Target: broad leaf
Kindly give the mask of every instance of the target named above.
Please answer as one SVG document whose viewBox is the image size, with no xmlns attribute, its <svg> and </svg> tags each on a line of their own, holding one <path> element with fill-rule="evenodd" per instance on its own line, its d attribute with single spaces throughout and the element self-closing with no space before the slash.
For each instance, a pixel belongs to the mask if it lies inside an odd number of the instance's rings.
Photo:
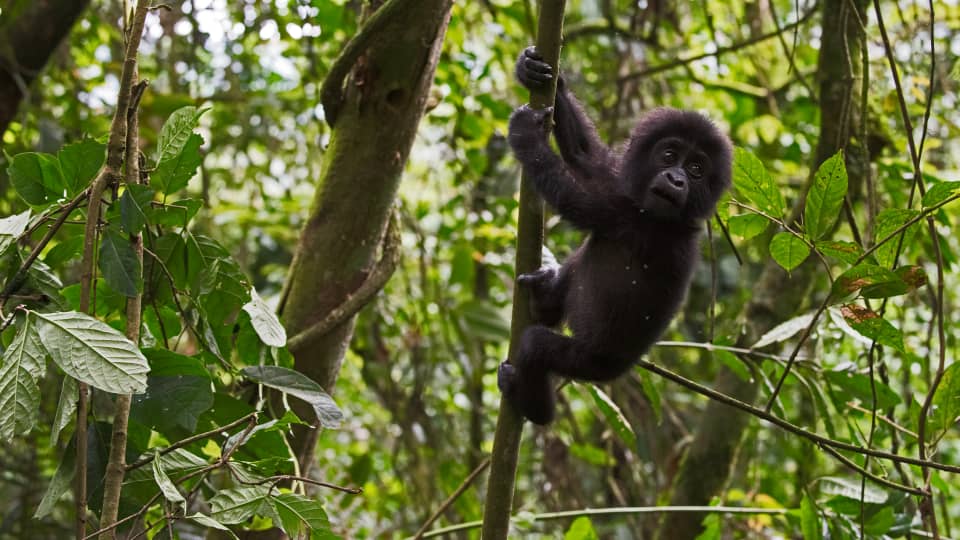
<svg viewBox="0 0 960 540">
<path fill-rule="evenodd" d="M 245 376 L 256 382 L 294 396 L 311 404 L 322 426 L 326 428 L 339 428 L 342 418 L 342 413 L 333 400 L 317 383 L 297 371 L 277 366 L 254 366 L 245 368 L 242 371 Z"/>
<path fill-rule="evenodd" d="M 771 256 L 780 266 L 789 271 L 800 265 L 810 255 L 810 249 L 804 241 L 790 233 L 785 232 L 781 232 L 772 237 L 769 247 Z"/>
<path fill-rule="evenodd" d="M 874 487 L 869 483 L 866 484 L 865 489 L 861 490 L 861 486 L 859 481 L 854 482 L 841 477 L 823 477 L 818 480 L 822 492 L 829 495 L 837 496 L 853 500 L 858 502 L 862 499 L 864 503 L 873 504 L 883 504 L 887 499 L 887 494 L 883 491 Z"/>
<path fill-rule="evenodd" d="M 98 265 L 108 286 L 119 293 L 127 297 L 134 297 L 143 290 L 142 273 L 141 263 L 132 246 L 129 239 L 112 227 L 105 230 L 99 253 Z"/>
<path fill-rule="evenodd" d="M 98 389 L 113 393 L 140 393 L 146 389 L 146 375 L 149 369 L 146 359 L 137 347 L 124 336 L 111 327 L 96 319 L 78 312 L 66 312 L 44 313 L 33 312 L 42 342 L 53 360 L 69 375 Z"/>
<path fill-rule="evenodd" d="M 848 179 L 842 150 L 822 163 L 815 175 L 814 181 L 807 195 L 804 211 L 805 225 L 807 234 L 810 240 L 814 241 L 819 239 L 830 229 L 837 218 L 847 191 Z"/>
<path fill-rule="evenodd" d="M 160 161 L 151 176 L 151 186 L 166 194 L 172 194 L 186 187 L 189 181 L 195 174 L 202 161 L 202 156 L 200 152 L 200 147 L 204 142 L 202 136 L 195 134 L 191 134 L 182 149 L 177 153 Z"/>
<path fill-rule="evenodd" d="M 836 259 L 848 264 L 854 264 L 863 253 L 862 249 L 856 243 L 845 241 L 818 241 L 815 245 L 816 249 L 825 255 Z"/>
<path fill-rule="evenodd" d="M 191 135 L 198 126 L 199 118 L 207 109 L 199 110 L 193 106 L 185 106 L 173 112 L 163 126 L 157 140 L 157 163 L 181 153 Z"/>
<path fill-rule="evenodd" d="M 819 518 L 815 504 L 810 498 L 808 494 L 805 493 L 801 501 L 801 528 L 803 536 L 803 540 L 822 540 L 822 530 L 820 526 Z"/>
<path fill-rule="evenodd" d="M 776 218 L 783 218 L 786 205 L 782 193 L 760 160 L 749 151 L 737 146 L 734 153 L 733 174 L 733 182 L 736 189 L 760 210 Z"/>
<path fill-rule="evenodd" d="M 293 493 L 284 493 L 274 497 L 271 501 L 275 510 L 281 521 L 282 528 L 290 538 L 310 538 L 329 533 L 329 521 L 327 515 L 319 501 Z"/>
<path fill-rule="evenodd" d="M 67 196 L 71 197 L 79 193 L 89 185 L 101 168 L 105 160 L 106 145 L 91 139 L 84 139 L 79 142 L 65 146 L 59 151 L 57 155 L 62 173 L 64 186 L 67 192 Z"/>
<path fill-rule="evenodd" d="M 888 209 L 879 213 L 876 218 L 875 238 L 879 241 L 886 239 L 889 235 L 919 215 L 919 211 L 908 209 Z M 898 247 L 901 243 L 900 235 L 896 235 L 879 246 L 874 252 L 874 257 L 880 266 L 890 268 L 893 264 Z M 917 229 L 917 222 L 906 228 L 903 234 L 903 246 L 908 245 Z"/>
<path fill-rule="evenodd" d="M 265 486 L 254 486 L 219 490 L 210 501 L 211 517 L 222 524 L 240 524 L 255 515 L 269 515 L 273 512 L 269 502 L 269 488 Z"/>
<path fill-rule="evenodd" d="M 580 516 L 573 521 L 564 535 L 564 540 L 599 540 L 599 537 L 592 525 L 590 518 L 586 516 Z"/>
<path fill-rule="evenodd" d="M 75 444 L 71 442 L 64 451 L 61 456 L 56 470 L 33 516 L 36 519 L 41 519 L 51 514 L 55 508 L 58 501 L 70 488 L 75 474 L 76 452 Z"/>
<path fill-rule="evenodd" d="M 172 482 L 163 469 L 161 455 L 155 451 L 153 460 L 151 463 L 151 467 L 154 479 L 159 487 L 161 492 L 166 500 L 176 505 L 184 505 L 186 501 L 182 494 L 178 490 L 175 484 Z"/>
<path fill-rule="evenodd" d="M 842 299 L 857 291 L 862 291 L 863 296 L 872 298 L 898 295 L 907 292 L 908 288 L 907 284 L 893 272 L 877 265 L 863 263 L 848 270 L 839 276 L 833 283 L 831 294 L 832 300 L 837 301 Z"/>
<path fill-rule="evenodd" d="M 937 205 L 960 192 L 960 181 L 949 181 L 945 182 L 941 182 L 931 185 L 921 201 L 925 208 L 929 208 Z"/>
<path fill-rule="evenodd" d="M 586 386 L 595 403 L 603 414 L 609 424 L 625 444 L 627 448 L 635 449 L 637 444 L 636 436 L 632 427 L 623 414 L 620 408 L 611 400 L 609 396 L 594 385 L 590 384 Z"/>
<path fill-rule="evenodd" d="M 929 423 L 931 427 L 928 431 L 930 441 L 956 424 L 960 415 L 960 362 L 955 362 L 944 370 L 943 376 L 934 396 Z"/>
<path fill-rule="evenodd" d="M 754 349 L 759 349 L 771 344 L 781 342 L 793 336 L 808 326 L 813 319 L 814 313 L 810 312 L 790 319 L 776 326 L 764 334 L 751 348 Z"/>
<path fill-rule="evenodd" d="M 733 235 L 745 240 L 755 237 L 763 233 L 768 227 L 770 222 L 766 217 L 752 213 L 731 216 L 728 222 L 729 231 Z"/>
<path fill-rule="evenodd" d="M 873 406 L 873 389 L 876 389 L 876 410 L 885 410 L 890 407 L 897 405 L 901 402 L 900 397 L 888 386 L 884 384 L 877 378 L 874 382 L 872 390 L 869 375 L 844 370 L 826 371 L 824 377 L 830 385 L 841 390 L 841 399 L 846 400 L 854 398 L 869 408 Z M 842 407 L 843 403 L 836 403 L 838 408 Z"/>
<path fill-rule="evenodd" d="M 143 351 L 148 359 L 151 368 L 146 393 L 134 396 L 130 416 L 144 425 L 168 435 L 175 435 L 179 429 L 191 432 L 196 428 L 198 417 L 213 406 L 214 400 L 210 376 L 201 360 L 162 349 L 148 349 Z"/>
<path fill-rule="evenodd" d="M 37 379 L 42 376 L 45 370 L 45 351 L 39 340 L 39 335 L 29 314 L 22 323 L 18 332 L 0 360 L 0 440 L 10 440 L 16 435 L 27 433 L 34 427 L 40 402 L 40 395 Z"/>
<path fill-rule="evenodd" d="M 902 333 L 889 322 L 882 318 L 875 312 L 865 307 L 854 304 L 849 304 L 842 307 L 841 311 L 847 323 L 855 330 L 866 337 L 875 341 L 880 344 L 891 347 L 901 352 L 906 352 L 904 345 Z"/>
<path fill-rule="evenodd" d="M 130 234 L 139 234 L 143 229 L 145 225 L 149 223 L 147 213 L 149 211 L 155 193 L 153 189 L 148 186 L 138 184 L 134 184 L 126 187 L 123 194 L 120 199 L 119 203 L 121 219 L 121 225 L 126 232 Z"/>
<path fill-rule="evenodd" d="M 70 423 L 77 408 L 79 388 L 77 381 L 72 377 L 65 375 L 62 382 L 60 395 L 52 426 L 52 430 L 50 438 L 50 445 L 55 446 L 59 438 L 61 431 Z"/>
<path fill-rule="evenodd" d="M 203 527 L 216 529 L 224 532 L 236 540 L 238 536 L 230 529 L 226 526 L 218 521 L 210 517 L 200 513 L 196 513 L 183 517 Z"/>
<path fill-rule="evenodd" d="M 63 198 L 65 193 L 64 182 L 59 162 L 55 156 L 42 153 L 26 152 L 14 156 L 7 170 L 10 179 L 19 196 L 26 202 L 33 206 L 45 206 Z"/>
<path fill-rule="evenodd" d="M 257 293 L 255 289 L 251 288 L 250 291 L 251 300 L 243 305 L 243 310 L 249 314 L 253 328 L 264 344 L 273 347 L 281 347 L 285 345 L 287 340 L 287 336 L 284 328 L 277 317 L 274 312 L 263 300 Z"/>
</svg>

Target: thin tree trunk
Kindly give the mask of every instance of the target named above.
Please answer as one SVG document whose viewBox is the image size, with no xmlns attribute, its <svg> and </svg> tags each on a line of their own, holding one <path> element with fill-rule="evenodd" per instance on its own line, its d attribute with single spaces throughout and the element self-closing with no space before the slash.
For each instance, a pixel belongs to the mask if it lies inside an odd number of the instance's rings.
<svg viewBox="0 0 960 540">
<path fill-rule="evenodd" d="M 822 39 L 818 68 L 821 125 L 817 149 L 811 167 L 815 170 L 821 163 L 841 149 L 864 141 L 854 141 L 860 116 L 860 85 L 861 67 L 860 52 L 866 40 L 860 21 L 866 21 L 866 0 L 825 0 L 822 7 Z M 734 464 L 738 447 L 750 416 L 712 400 L 702 414 L 692 442 L 673 486 L 670 505 L 706 505 L 722 491 Z M 818 271 L 810 261 L 788 274 L 772 260 L 767 260 L 750 301 L 744 308 L 745 329 L 738 341 L 737 346 L 749 347 L 768 329 L 793 315 L 797 306 L 801 304 Z M 659 539 L 682 540 L 695 538 L 701 531 L 704 514 L 671 513 L 665 516 L 658 531 Z M 757 398 L 758 388 L 754 382 L 745 381 L 726 368 L 722 368 L 713 386 L 717 390 L 750 404 Z M 850 151 L 845 154 L 852 193 L 861 184 L 869 165 L 863 152 Z M 801 216 L 806 193 L 805 188 L 795 203 L 791 215 Z"/>
<path fill-rule="evenodd" d="M 509 528 L 520 442 L 524 419 L 502 398 L 495 432 L 483 519 L 482 537 L 489 540 L 507 539 Z M 535 270 L 541 265 L 543 236 L 543 203 L 528 179 L 521 179 L 519 210 L 517 252 L 515 265 L 516 275 Z M 558 71 L 565 0 L 541 0 L 538 21 L 537 49 L 544 59 Z M 524 329 L 530 325 L 529 296 L 523 288 L 515 286 L 513 302 L 510 348 L 510 357 L 514 355 Z M 555 78 L 548 90 L 541 92 L 531 92 L 530 103 L 533 108 L 543 108 L 555 104 Z"/>
</svg>

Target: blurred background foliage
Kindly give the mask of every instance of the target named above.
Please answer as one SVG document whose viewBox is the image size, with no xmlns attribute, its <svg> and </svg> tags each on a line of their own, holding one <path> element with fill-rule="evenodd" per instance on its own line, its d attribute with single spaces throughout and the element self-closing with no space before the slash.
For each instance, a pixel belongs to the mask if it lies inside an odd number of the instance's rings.
<svg viewBox="0 0 960 540">
<path fill-rule="evenodd" d="M 363 312 L 334 394 L 347 415 L 342 429 L 321 434 L 318 473 L 330 481 L 364 487 L 362 497 L 322 492 L 335 529 L 349 539 L 409 536 L 489 452 L 499 395 L 494 378 L 508 338 L 518 168 L 503 139 L 509 113 L 527 97 L 511 75 L 517 52 L 532 43 L 536 7 L 532 1 L 486 0 L 456 3 L 428 104 L 400 189 L 404 259 L 384 291 Z M 206 203 L 192 227 L 225 245 L 269 303 L 276 300 L 312 195 L 329 132 L 319 101 L 320 83 L 345 42 L 355 33 L 361 1 L 340 0 L 178 0 L 148 18 L 140 62 L 141 77 L 151 81 L 140 108 L 144 146 L 152 145 L 164 120 L 180 106 L 211 107 L 201 121 L 204 161 L 188 192 Z M 561 68 L 607 141 L 623 141 L 642 111 L 662 105 L 701 110 L 764 163 L 789 203 L 796 199 L 808 179 L 818 135 L 818 64 L 821 6 L 812 0 L 696 1 L 569 0 Z M 604 388 L 637 434 L 633 448 L 611 428 L 586 386 L 573 384 L 562 391 L 560 420 L 547 429 L 528 429 L 519 464 L 518 508 L 538 512 L 607 506 L 641 506 L 662 504 L 706 399 L 639 371 Z M 7 157 L 25 151 L 56 152 L 63 144 L 108 132 L 122 54 L 119 3 L 93 0 L 33 85 L 1 139 L 0 216 L 24 210 L 6 176 Z M 768 250 L 769 235 L 748 226 L 730 227 L 741 264 L 715 223 L 685 309 L 664 340 L 734 344 L 744 324 L 736 316 L 751 297 Z M 725 504 L 796 509 L 807 492 L 825 502 L 841 496 L 814 480 L 829 474 L 860 484 L 859 478 L 797 438 L 755 420 L 749 427 L 723 498 Z M 915 433 L 919 406 L 929 385 L 936 355 L 933 289 L 923 288 L 891 301 L 887 317 L 903 334 L 909 354 L 885 354 L 886 381 L 898 398 L 890 422 L 881 424 L 873 445 L 889 449 L 893 427 Z M 870 81 L 868 125 L 877 208 L 906 208 L 912 167 L 884 49 L 872 15 L 867 23 Z M 936 71 L 923 163 L 931 181 L 958 180 L 960 8 L 955 0 L 935 0 Z M 868 395 L 850 395 L 850 387 L 819 376 L 815 391 L 791 379 L 775 411 L 809 428 L 859 442 L 870 421 Z M 931 82 L 927 2 L 900 0 L 881 3 L 918 138 Z M 40 436 L 31 436 L 0 451 L 0 537 L 35 506 L 58 458 Z M 865 373 L 866 348 L 829 316 L 803 350 L 799 372 L 808 376 L 842 370 Z M 655 347 L 648 359 L 708 385 L 722 364 L 746 372 L 733 355 L 680 347 Z M 958 242 L 952 231 L 957 205 L 935 214 L 945 258 L 948 360 L 956 358 Z M 725 517 L 726 537 L 798 536 L 798 517 Z M 596 517 L 591 527 L 603 538 L 630 538 L 655 526 L 655 516 Z M 960 500 L 956 475 L 937 481 L 941 532 L 960 531 Z M 525 536 L 590 538 L 590 525 L 551 521 L 521 526 Z M 482 481 L 445 512 L 441 524 L 480 519 Z M 548 246 L 561 257 L 576 247 L 581 235 L 552 215 L 547 222 Z M 906 243 L 902 258 L 936 275 L 929 237 L 919 233 Z M 811 312 L 831 289 L 825 272 L 797 296 L 793 316 Z M 954 424 L 939 442 L 937 460 L 960 464 L 960 434 Z M 832 506 L 837 517 L 834 534 L 863 524 Z M 54 520 L 24 525 L 40 536 L 65 525 Z M 897 518 L 915 519 L 911 501 L 896 501 Z M 863 201 L 855 208 L 859 223 L 868 223 L 869 210 Z M 853 240 L 852 231 L 842 223 L 834 239 Z M 889 527 L 867 537 L 899 536 Z M 55 270 L 68 277 L 72 267 L 65 261 Z M 0 27 L 16 14 L 4 7 Z M 904 452 L 916 452 L 908 434 Z"/>
</svg>

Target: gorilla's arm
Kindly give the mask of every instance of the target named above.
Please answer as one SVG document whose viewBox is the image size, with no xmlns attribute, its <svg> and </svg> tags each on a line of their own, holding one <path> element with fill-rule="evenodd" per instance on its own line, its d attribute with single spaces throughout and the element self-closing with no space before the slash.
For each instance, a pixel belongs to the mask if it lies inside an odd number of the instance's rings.
<svg viewBox="0 0 960 540">
<path fill-rule="evenodd" d="M 578 100 L 568 88 L 562 75 L 558 80 L 554 114 L 554 135 L 562 157 L 575 173 L 585 181 L 596 182 L 612 181 L 615 173 L 613 156 L 608 146 L 601 142 L 595 126 L 586 114 Z M 534 47 L 529 47 L 520 54 L 515 71 L 518 79 L 527 89 L 542 89 L 554 76 L 552 67 L 544 61 Z"/>
<path fill-rule="evenodd" d="M 584 189 L 570 173 L 563 160 L 554 153 L 547 142 L 544 126 L 544 122 L 548 109 L 537 110 L 524 106 L 515 111 L 510 120 L 508 140 L 527 177 L 532 180 L 537 190 L 548 204 L 576 227 L 587 230 L 608 230 L 619 225 L 625 216 L 631 215 L 630 200 L 614 191 L 603 193 Z"/>
</svg>

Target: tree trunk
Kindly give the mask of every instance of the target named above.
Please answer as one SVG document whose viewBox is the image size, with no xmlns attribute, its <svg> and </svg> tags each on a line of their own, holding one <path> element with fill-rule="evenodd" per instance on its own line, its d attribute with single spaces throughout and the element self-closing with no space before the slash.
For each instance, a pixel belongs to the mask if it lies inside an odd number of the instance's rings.
<svg viewBox="0 0 960 540">
<path fill-rule="evenodd" d="M 291 348 L 297 369 L 331 392 L 353 332 L 354 318 L 351 314 L 326 333 L 303 334 L 354 295 L 375 268 L 402 172 L 426 103 L 452 7 L 452 0 L 418 0 L 390 12 L 388 20 L 381 20 L 376 32 L 365 35 L 366 45 L 352 64 L 335 121 L 332 112 L 324 108 L 334 127 L 324 158 L 318 188 L 294 258 L 280 312 L 289 335 L 306 337 Z M 296 448 L 305 466 L 310 463 L 317 430 L 297 437 Z M 311 409 L 299 409 L 302 419 L 315 420 Z"/>
<path fill-rule="evenodd" d="M 861 51 L 866 38 L 858 20 L 866 21 L 866 0 L 825 0 L 822 9 L 822 41 L 818 64 L 821 127 L 816 154 L 811 165 L 814 170 L 825 160 L 841 149 L 861 142 L 853 140 L 858 133 L 861 97 Z M 673 487 L 670 505 L 708 505 L 712 497 L 721 494 L 735 461 L 736 452 L 750 417 L 745 413 L 711 400 L 705 409 Z M 766 263 L 750 301 L 744 308 L 745 329 L 738 341 L 737 346 L 749 347 L 767 330 L 795 314 L 795 307 L 801 305 L 818 271 L 811 259 L 788 274 L 770 258 Z M 693 539 L 701 532 L 704 514 L 672 513 L 666 515 L 657 534 L 660 539 Z M 722 368 L 714 383 L 714 389 L 751 404 L 757 397 L 757 384 L 741 379 L 728 369 Z M 852 193 L 860 185 L 869 166 L 863 151 L 847 151 L 845 155 Z M 797 198 L 791 216 L 801 216 L 806 189 Z M 858 13 L 850 12 L 854 4 Z"/>
<path fill-rule="evenodd" d="M 5 21 L 0 27 L 0 135 L 4 132 L 16 114 L 19 105 L 24 96 L 24 92 L 38 75 L 64 37 L 68 34 L 73 24 L 88 5 L 90 0 L 22 0 L 6 3 L 1 21 Z"/>
</svg>

